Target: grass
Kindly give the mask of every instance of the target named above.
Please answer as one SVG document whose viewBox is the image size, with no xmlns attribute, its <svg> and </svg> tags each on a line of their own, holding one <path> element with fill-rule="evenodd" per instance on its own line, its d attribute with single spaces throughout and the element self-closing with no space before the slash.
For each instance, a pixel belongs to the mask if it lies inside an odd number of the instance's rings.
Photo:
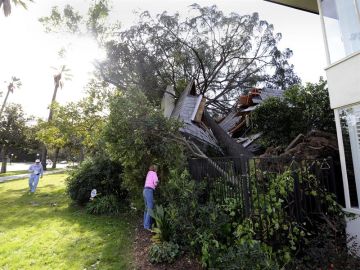
<svg viewBox="0 0 360 270">
<path fill-rule="evenodd" d="M 27 180 L 12 181 L 0 184 L 0 269 L 82 269 L 132 269 L 133 220 L 127 215 L 116 217 L 86 215 L 84 210 L 70 205 L 70 201 L 65 193 L 65 174 L 45 175 L 40 181 L 35 194 L 29 194 Z"/>
<path fill-rule="evenodd" d="M 12 171 L 4 173 L 0 173 L 0 177 L 7 176 L 18 175 L 23 174 L 27 174 L 29 173 L 28 170 L 20 170 L 18 171 Z"/>
<path fill-rule="evenodd" d="M 6 176 L 10 176 L 24 174 L 29 174 L 29 171 L 27 170 L 19 170 L 17 171 L 11 171 L 4 173 L 0 173 L 0 177 Z M 50 171 L 59 170 L 58 168 L 52 169 L 54 168 L 48 168 L 47 171 Z"/>
</svg>

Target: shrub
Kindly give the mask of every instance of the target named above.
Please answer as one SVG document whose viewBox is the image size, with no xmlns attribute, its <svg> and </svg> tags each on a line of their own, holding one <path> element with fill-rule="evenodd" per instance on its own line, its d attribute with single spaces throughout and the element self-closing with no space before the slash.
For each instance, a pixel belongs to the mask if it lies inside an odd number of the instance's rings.
<svg viewBox="0 0 360 270">
<path fill-rule="evenodd" d="M 116 196 L 112 195 L 104 195 L 106 196 L 101 196 L 88 203 L 86 206 L 86 210 L 88 212 L 86 213 L 99 215 L 104 214 L 110 214 L 115 215 L 120 213 L 121 205 L 121 204 Z"/>
<path fill-rule="evenodd" d="M 180 254 L 180 250 L 178 245 L 173 243 L 174 242 L 163 242 L 161 243 L 156 243 L 152 245 L 149 251 L 149 261 L 154 264 L 159 263 L 171 263 L 175 261 L 176 257 Z"/>
<path fill-rule="evenodd" d="M 278 265 L 275 260 L 271 257 L 272 253 L 270 248 L 265 245 L 260 243 L 259 241 L 255 241 L 255 242 L 251 244 L 247 243 L 232 246 L 223 253 L 216 258 L 215 269 L 238 270 L 275 270 L 280 269 Z"/>
<path fill-rule="evenodd" d="M 151 238 L 156 242 L 158 243 L 162 242 L 166 242 L 170 240 L 171 232 L 171 228 L 170 219 L 168 219 L 165 211 L 162 205 L 158 205 L 160 206 L 155 206 L 154 210 L 149 212 L 151 216 L 155 221 L 155 225 L 152 231 L 156 234 Z"/>
<path fill-rule="evenodd" d="M 111 99 L 109 120 L 105 129 L 105 139 L 109 152 L 113 159 L 122 163 L 124 169 L 123 176 L 124 185 L 129 192 L 130 199 L 136 208 L 140 208 L 143 206 L 142 191 L 146 174 L 149 166 L 152 162 L 159 166 L 159 172 L 160 184 L 162 184 L 167 175 L 169 168 L 183 166 L 184 161 L 183 148 L 180 144 L 173 139 L 174 134 L 178 134 L 180 123 L 172 119 L 167 119 L 158 108 L 148 101 L 144 94 L 135 90 L 126 94 L 122 93 L 118 93 Z"/>
<path fill-rule="evenodd" d="M 297 135 L 301 133 L 305 134 L 314 129 L 336 134 L 334 114 L 330 106 L 329 95 L 326 86 L 326 81 L 321 80 L 317 83 L 308 83 L 304 86 L 298 85 L 293 86 L 285 91 L 283 99 L 277 98 L 269 98 L 254 110 L 251 116 L 254 127 L 257 132 L 262 132 L 263 134 L 261 138 L 262 142 L 265 146 L 287 146 Z"/>
<path fill-rule="evenodd" d="M 67 179 L 67 192 L 72 200 L 81 205 L 85 204 L 89 201 L 91 189 L 96 189 L 99 196 L 114 195 L 118 200 L 122 201 L 126 199 L 127 194 L 126 190 L 122 188 L 122 180 L 121 176 L 122 170 L 120 163 L 112 161 L 108 158 L 103 156 L 98 156 L 84 161 L 79 168 L 72 171 Z"/>
<path fill-rule="evenodd" d="M 329 228 L 326 224 L 321 224 L 317 223 L 318 229 L 321 232 L 307 242 L 299 255 L 287 265 L 286 269 L 291 270 L 323 269 L 340 269 L 345 270 L 360 269 L 360 259 L 356 255 L 359 251 L 359 247 L 354 243 L 356 242 L 351 243 L 351 238 L 347 239 L 345 232 L 345 223 L 343 219 L 339 217 L 335 217 L 328 221 L 333 225 Z"/>
</svg>

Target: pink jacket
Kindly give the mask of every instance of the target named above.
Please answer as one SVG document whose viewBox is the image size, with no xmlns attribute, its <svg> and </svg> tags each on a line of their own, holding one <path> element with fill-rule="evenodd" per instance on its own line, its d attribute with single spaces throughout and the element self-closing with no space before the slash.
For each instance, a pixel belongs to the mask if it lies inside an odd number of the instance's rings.
<svg viewBox="0 0 360 270">
<path fill-rule="evenodd" d="M 159 180 L 158 181 L 158 177 L 156 173 L 157 172 L 152 171 L 148 171 L 146 178 L 144 187 L 146 187 L 150 188 L 155 189 L 157 185 Z"/>
</svg>

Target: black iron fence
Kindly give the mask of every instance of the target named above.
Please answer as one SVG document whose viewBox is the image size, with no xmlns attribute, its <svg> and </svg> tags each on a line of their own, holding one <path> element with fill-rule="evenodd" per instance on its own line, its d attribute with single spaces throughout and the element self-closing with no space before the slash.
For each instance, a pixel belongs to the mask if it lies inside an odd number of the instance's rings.
<svg viewBox="0 0 360 270">
<path fill-rule="evenodd" d="M 335 199 L 338 203 L 343 204 L 342 179 L 338 179 L 335 175 L 334 164 L 332 158 L 320 159 L 306 159 L 298 160 L 294 158 L 287 159 L 279 158 L 254 158 L 250 159 L 234 158 L 229 158 L 203 159 L 191 159 L 189 162 L 189 170 L 192 178 L 198 181 L 205 181 L 209 192 L 205 195 L 207 199 L 214 200 L 221 203 L 229 199 L 235 200 L 238 204 L 240 208 L 240 212 L 243 218 L 250 217 L 255 218 L 270 218 L 273 216 L 285 211 L 289 217 L 300 223 L 305 219 L 325 212 L 324 205 L 324 200 L 330 197 Z M 280 206 L 282 211 L 277 211 Z M 259 222 L 266 225 L 266 222 Z"/>
</svg>

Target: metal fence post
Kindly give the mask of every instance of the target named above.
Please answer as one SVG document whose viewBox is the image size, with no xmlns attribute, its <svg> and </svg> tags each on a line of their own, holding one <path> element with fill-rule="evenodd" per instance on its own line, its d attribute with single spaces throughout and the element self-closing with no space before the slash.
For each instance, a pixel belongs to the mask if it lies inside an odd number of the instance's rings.
<svg viewBox="0 0 360 270">
<path fill-rule="evenodd" d="M 300 193 L 299 175 L 297 163 L 295 159 L 295 157 L 292 157 L 291 169 L 291 173 L 292 177 L 294 180 L 294 191 L 295 209 L 295 214 L 297 222 L 302 222 L 301 210 Z"/>
</svg>

